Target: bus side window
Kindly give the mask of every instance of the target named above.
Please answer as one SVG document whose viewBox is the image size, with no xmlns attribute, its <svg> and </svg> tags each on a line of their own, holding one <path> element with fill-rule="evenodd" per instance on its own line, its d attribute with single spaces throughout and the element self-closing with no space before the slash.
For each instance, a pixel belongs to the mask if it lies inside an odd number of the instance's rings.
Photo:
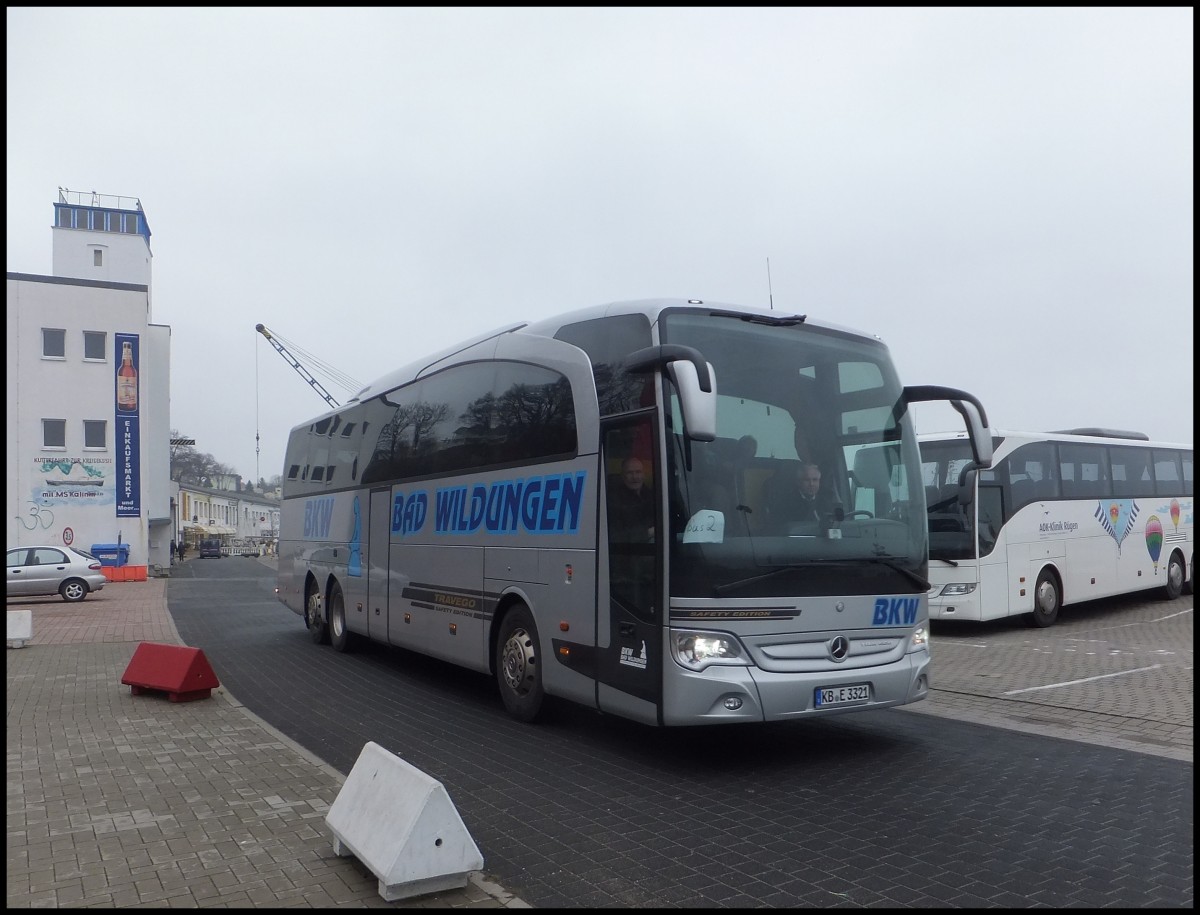
<svg viewBox="0 0 1200 915">
<path fill-rule="evenodd" d="M 979 555 L 984 556 L 990 554 L 994 547 L 999 531 L 1004 519 L 1003 508 L 1002 488 L 994 485 L 979 485 L 978 490 L 978 533 Z"/>
</svg>

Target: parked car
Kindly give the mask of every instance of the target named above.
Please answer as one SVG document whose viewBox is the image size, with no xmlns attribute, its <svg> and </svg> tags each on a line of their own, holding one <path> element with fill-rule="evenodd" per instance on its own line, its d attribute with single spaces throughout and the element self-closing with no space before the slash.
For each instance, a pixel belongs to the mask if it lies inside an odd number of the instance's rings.
<svg viewBox="0 0 1200 915">
<path fill-rule="evenodd" d="M 75 548 L 45 545 L 14 548 L 7 550 L 7 568 L 6 597 L 60 594 L 64 601 L 74 602 L 83 600 L 90 592 L 102 589 L 107 582 L 100 560 L 91 554 Z"/>
<path fill-rule="evenodd" d="M 199 546 L 199 558 L 220 558 L 222 555 L 222 544 L 220 539 L 213 538 L 200 539 Z"/>
</svg>

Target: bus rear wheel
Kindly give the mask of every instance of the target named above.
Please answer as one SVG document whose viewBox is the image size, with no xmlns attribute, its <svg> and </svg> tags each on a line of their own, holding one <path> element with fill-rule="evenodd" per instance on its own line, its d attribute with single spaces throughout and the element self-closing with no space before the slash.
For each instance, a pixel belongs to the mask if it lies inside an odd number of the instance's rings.
<svg viewBox="0 0 1200 915">
<path fill-rule="evenodd" d="M 1187 574 L 1182 558 L 1178 553 L 1172 553 L 1168 562 L 1166 573 L 1166 583 L 1163 587 L 1163 595 L 1166 600 L 1173 600 L 1179 597 L 1183 592 Z"/>
<path fill-rule="evenodd" d="M 510 715 L 523 722 L 533 722 L 540 713 L 544 697 L 540 666 L 537 631 L 530 611 L 525 605 L 516 605 L 504 618 L 497 642 L 495 662 L 496 678 L 504 705 Z"/>
<path fill-rule="evenodd" d="M 305 623 L 313 642 L 319 645 L 329 643 L 329 629 L 322 612 L 320 595 L 315 586 L 307 595 L 305 609 Z"/>
<path fill-rule="evenodd" d="M 354 636 L 348 629 L 346 624 L 344 596 L 340 584 L 335 582 L 332 586 L 328 606 L 328 624 L 330 641 L 334 649 L 339 652 L 350 652 L 354 646 Z"/>
<path fill-rule="evenodd" d="M 1056 576 L 1050 569 L 1043 569 L 1039 575 L 1034 590 L 1034 609 L 1027 617 L 1028 624 L 1038 628 L 1045 628 L 1053 625 L 1057 620 L 1062 600 L 1061 593 Z"/>
</svg>

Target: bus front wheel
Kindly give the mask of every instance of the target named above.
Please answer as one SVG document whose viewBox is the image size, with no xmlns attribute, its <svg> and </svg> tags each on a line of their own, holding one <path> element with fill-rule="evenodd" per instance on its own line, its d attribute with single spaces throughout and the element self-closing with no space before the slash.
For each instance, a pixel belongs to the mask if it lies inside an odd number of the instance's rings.
<svg viewBox="0 0 1200 915">
<path fill-rule="evenodd" d="M 1166 600 L 1173 600 L 1179 597 L 1183 592 L 1185 580 L 1187 579 L 1187 573 L 1181 556 L 1177 553 L 1172 553 L 1166 569 L 1166 583 L 1163 587 L 1163 595 Z"/>
<path fill-rule="evenodd" d="M 1034 627 L 1041 628 L 1052 626 L 1057 620 L 1062 600 L 1061 593 L 1056 576 L 1050 569 L 1043 569 L 1039 575 L 1034 590 L 1034 608 L 1027 618 L 1028 622 Z"/>
<path fill-rule="evenodd" d="M 308 594 L 306 601 L 305 614 L 305 623 L 313 642 L 319 645 L 329 643 L 329 629 L 322 612 L 320 594 L 314 587 Z"/>
<path fill-rule="evenodd" d="M 525 605 L 517 605 L 505 616 L 497 643 L 495 663 L 496 677 L 503 702 L 509 714 L 520 721 L 533 722 L 540 712 L 544 696 L 538 647 L 538 636 L 531 612 Z"/>
</svg>

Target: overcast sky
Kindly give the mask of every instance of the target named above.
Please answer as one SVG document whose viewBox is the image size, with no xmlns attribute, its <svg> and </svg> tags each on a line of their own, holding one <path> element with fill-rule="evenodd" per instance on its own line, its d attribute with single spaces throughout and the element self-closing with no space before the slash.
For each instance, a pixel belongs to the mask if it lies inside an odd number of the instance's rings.
<svg viewBox="0 0 1200 915">
<path fill-rule="evenodd" d="M 1193 442 L 1193 9 L 665 9 L 661 8 L 173 9 L 7 8 L 7 271 L 50 274 L 53 206 L 59 187 L 140 198 L 152 232 L 153 320 L 172 327 L 172 426 L 251 480 L 281 473 L 287 432 L 327 406 L 254 329 L 258 322 L 361 383 L 480 331 L 588 305 L 635 298 L 688 297 L 790 309 L 878 334 L 890 347 L 904 383 L 954 385 L 978 395 L 997 429 L 1055 429 L 1092 425 L 1144 431 L 1157 440 Z M 920 431 L 961 428 L 953 410 L 926 404 L 915 413 Z M 350 393 L 317 376 L 340 402 Z"/>
</svg>

